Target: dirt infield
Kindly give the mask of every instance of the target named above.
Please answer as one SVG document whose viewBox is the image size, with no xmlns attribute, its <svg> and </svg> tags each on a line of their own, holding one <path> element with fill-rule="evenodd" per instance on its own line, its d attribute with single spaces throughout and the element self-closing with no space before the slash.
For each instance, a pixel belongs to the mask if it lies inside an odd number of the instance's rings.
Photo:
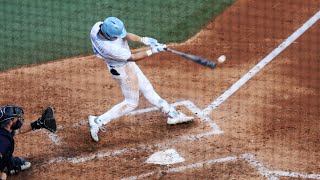
<svg viewBox="0 0 320 180">
<path fill-rule="evenodd" d="M 86 121 L 87 116 L 101 114 L 123 99 L 119 88 L 106 70 L 104 63 L 92 56 L 72 58 L 35 66 L 16 69 L 0 73 L 1 98 L 0 104 L 15 104 L 25 107 L 26 119 L 34 120 L 38 117 L 41 109 L 49 105 L 55 108 L 58 125 L 57 135 L 48 134 L 43 130 L 16 137 L 16 155 L 30 159 L 33 165 L 32 169 L 13 177 L 16 179 L 119 179 L 123 178 L 134 179 L 303 179 L 311 178 L 320 179 L 320 108 L 320 21 L 316 23 L 233 94 L 217 107 L 209 106 L 219 97 L 308 20 L 320 10 L 319 0 L 240 0 L 211 22 L 193 38 L 172 48 L 214 60 L 221 54 L 227 55 L 227 62 L 214 70 L 209 69 L 169 53 L 161 53 L 138 63 L 157 91 L 162 97 L 185 113 L 198 117 L 194 123 L 174 126 L 166 126 L 166 119 L 162 113 L 154 108 L 142 97 L 137 111 L 130 115 L 113 121 L 106 126 L 107 132 L 100 134 L 100 143 L 95 143 L 91 139 Z M 181 163 L 164 166 L 144 163 L 148 157 L 159 150 L 174 149 L 186 160 Z"/>
</svg>

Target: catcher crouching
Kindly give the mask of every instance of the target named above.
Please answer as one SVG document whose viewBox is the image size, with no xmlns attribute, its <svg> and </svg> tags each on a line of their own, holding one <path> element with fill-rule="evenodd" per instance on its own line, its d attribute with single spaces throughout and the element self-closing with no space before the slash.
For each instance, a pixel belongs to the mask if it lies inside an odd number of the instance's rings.
<svg viewBox="0 0 320 180">
<path fill-rule="evenodd" d="M 39 119 L 35 121 L 30 123 L 24 122 L 24 112 L 22 108 L 17 106 L 4 106 L 0 108 L 0 180 L 4 180 L 7 178 L 7 174 L 14 174 L 20 171 L 26 170 L 31 167 L 31 163 L 27 160 L 23 158 L 13 156 L 14 148 L 14 135 L 29 132 L 29 131 L 44 128 L 52 132 L 56 132 L 56 121 L 54 117 L 54 111 L 52 107 L 46 108 Z"/>
</svg>

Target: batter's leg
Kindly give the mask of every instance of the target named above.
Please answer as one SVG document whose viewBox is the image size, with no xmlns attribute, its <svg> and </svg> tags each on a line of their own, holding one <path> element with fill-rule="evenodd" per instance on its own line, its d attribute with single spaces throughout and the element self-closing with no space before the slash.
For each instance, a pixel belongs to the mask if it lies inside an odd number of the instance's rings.
<svg viewBox="0 0 320 180">
<path fill-rule="evenodd" d="M 194 117 L 190 117 L 186 116 L 182 113 L 177 111 L 177 110 L 158 95 L 155 91 L 153 87 L 147 78 L 136 64 L 134 67 L 139 79 L 139 86 L 140 90 L 144 96 L 149 102 L 157 107 L 163 112 L 167 115 L 168 119 L 167 123 L 170 124 L 175 124 L 180 123 L 193 121 Z"/>
<path fill-rule="evenodd" d="M 113 75 L 114 80 L 121 86 L 121 90 L 124 96 L 125 100 L 122 102 L 116 105 L 108 111 L 100 116 L 89 116 L 88 118 L 90 126 L 90 132 L 92 137 L 95 141 L 99 141 L 98 135 L 99 129 L 100 129 L 102 125 L 104 125 L 108 123 L 112 120 L 120 117 L 130 112 L 135 109 L 138 105 L 139 99 L 139 88 L 138 77 L 133 68 L 133 67 L 128 64 L 124 66 L 116 69 L 117 71 L 120 75 L 116 76 Z"/>
<path fill-rule="evenodd" d="M 120 73 L 125 73 L 126 77 L 125 75 L 119 82 L 117 78 L 116 81 L 120 84 L 122 93 L 123 93 L 125 100 L 122 102 L 118 104 L 111 109 L 105 113 L 98 117 L 98 122 L 104 124 L 104 125 L 108 123 L 112 120 L 120 117 L 124 115 L 125 115 L 133 110 L 138 106 L 139 98 L 139 87 L 138 76 L 135 72 L 131 64 L 128 63 L 123 69 L 123 71 L 120 70 L 119 74 Z"/>
</svg>

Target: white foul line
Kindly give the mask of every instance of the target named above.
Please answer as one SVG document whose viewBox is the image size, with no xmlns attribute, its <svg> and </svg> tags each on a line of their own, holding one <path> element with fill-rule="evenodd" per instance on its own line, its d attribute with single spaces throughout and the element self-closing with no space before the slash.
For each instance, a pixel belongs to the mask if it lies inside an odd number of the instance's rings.
<svg viewBox="0 0 320 180">
<path fill-rule="evenodd" d="M 308 179 L 306 178 L 313 179 L 320 179 L 320 174 L 306 174 L 295 172 L 279 171 L 272 171 L 270 172 L 278 176 L 283 176 L 290 177 L 299 178 L 303 178 Z"/>
<path fill-rule="evenodd" d="M 244 154 L 239 156 L 241 157 L 240 158 L 244 159 L 249 162 L 250 165 L 254 167 L 255 167 L 258 172 L 269 180 L 278 180 L 278 178 L 276 177 L 266 168 L 257 160 L 255 159 L 254 155 L 250 154 Z"/>
<path fill-rule="evenodd" d="M 270 62 L 277 56 L 293 42 L 315 23 L 320 19 L 320 11 L 317 12 L 319 13 L 317 13 L 306 22 L 297 30 L 290 36 L 281 44 L 262 60 L 255 66 L 246 74 L 219 97 L 212 103 L 209 106 L 203 110 L 205 114 L 210 114 L 210 112 L 218 107 L 242 86 L 256 74 L 265 66 Z"/>
<path fill-rule="evenodd" d="M 306 174 L 297 172 L 281 171 L 274 171 L 270 170 L 265 167 L 256 159 L 254 155 L 250 154 L 243 154 L 239 156 L 242 159 L 246 160 L 252 166 L 256 169 L 257 169 L 260 174 L 270 180 L 276 180 L 278 179 L 276 176 L 299 178 L 312 179 L 320 179 L 320 174 Z"/>
</svg>

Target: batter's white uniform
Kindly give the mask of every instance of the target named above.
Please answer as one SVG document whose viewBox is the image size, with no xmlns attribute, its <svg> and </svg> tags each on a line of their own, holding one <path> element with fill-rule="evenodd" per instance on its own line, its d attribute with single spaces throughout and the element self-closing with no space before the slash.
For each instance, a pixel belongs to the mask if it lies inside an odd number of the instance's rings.
<svg viewBox="0 0 320 180">
<path fill-rule="evenodd" d="M 93 50 L 96 56 L 103 59 L 106 62 L 108 69 L 111 73 L 113 78 L 120 86 L 125 99 L 120 103 L 115 106 L 110 110 L 98 117 L 98 123 L 101 125 L 106 124 L 112 120 L 128 113 L 133 110 L 138 106 L 139 98 L 139 91 L 141 91 L 144 96 L 149 102 L 157 107 L 167 114 L 168 117 L 177 117 L 178 112 L 157 94 L 149 81 L 140 69 L 135 62 L 129 62 L 127 61 L 131 56 L 130 48 L 129 48 L 127 40 L 119 38 L 113 41 L 108 40 L 101 38 L 99 34 L 100 26 L 103 22 L 97 22 L 93 27 L 90 34 Z"/>
</svg>

